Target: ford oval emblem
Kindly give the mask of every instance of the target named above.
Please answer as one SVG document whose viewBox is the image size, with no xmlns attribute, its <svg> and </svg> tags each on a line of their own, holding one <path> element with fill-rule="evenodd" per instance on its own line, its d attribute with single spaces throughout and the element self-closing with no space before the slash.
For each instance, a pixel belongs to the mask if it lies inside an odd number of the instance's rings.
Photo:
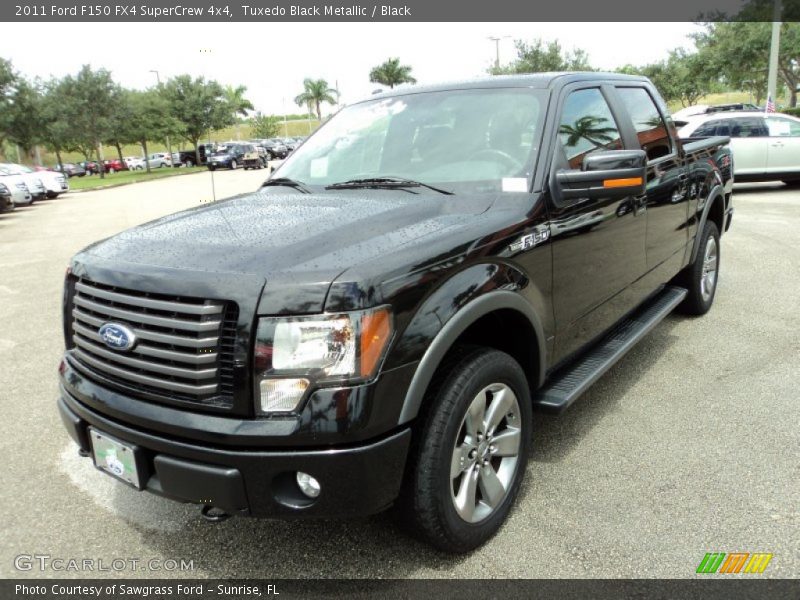
<svg viewBox="0 0 800 600">
<path fill-rule="evenodd" d="M 106 346 L 114 350 L 121 351 L 128 351 L 132 349 L 136 343 L 136 337 L 133 331 L 129 328 L 121 324 L 115 323 L 105 323 L 99 328 L 98 332 L 102 340 Z"/>
</svg>

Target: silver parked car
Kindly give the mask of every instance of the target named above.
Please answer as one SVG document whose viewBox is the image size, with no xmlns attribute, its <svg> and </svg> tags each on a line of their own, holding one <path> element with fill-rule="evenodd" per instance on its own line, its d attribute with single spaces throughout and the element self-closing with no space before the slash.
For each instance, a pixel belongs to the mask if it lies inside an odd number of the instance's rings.
<svg viewBox="0 0 800 600">
<path fill-rule="evenodd" d="M 754 181 L 782 180 L 791 185 L 800 185 L 800 119 L 795 117 L 778 113 L 753 112 L 740 112 L 713 113 L 689 118 L 687 122 L 679 131 L 679 137 L 686 138 L 713 136 L 730 136 L 731 140 L 730 146 L 733 153 L 734 177 L 737 182 Z"/>
<path fill-rule="evenodd" d="M 0 168 L 0 182 L 4 184 L 11 193 L 11 199 L 14 205 L 18 206 L 23 205 L 28 205 L 32 203 L 34 199 L 26 184 L 25 180 L 22 176 L 10 174 L 4 169 Z"/>
<path fill-rule="evenodd" d="M 67 178 L 63 173 L 46 170 L 36 171 L 24 165 L 13 163 L 2 163 L 0 167 L 13 175 L 19 175 L 24 178 L 29 189 L 32 193 L 35 199 L 45 196 L 51 199 L 55 198 L 62 193 L 69 191 Z"/>
<path fill-rule="evenodd" d="M 147 161 L 151 169 L 153 168 L 172 167 L 172 160 L 170 155 L 166 153 L 153 153 L 148 156 Z"/>
</svg>

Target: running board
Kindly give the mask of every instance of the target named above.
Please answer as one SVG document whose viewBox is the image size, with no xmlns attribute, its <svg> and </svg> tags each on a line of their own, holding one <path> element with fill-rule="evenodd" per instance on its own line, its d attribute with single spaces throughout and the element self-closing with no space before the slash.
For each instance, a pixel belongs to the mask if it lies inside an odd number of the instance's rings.
<svg viewBox="0 0 800 600">
<path fill-rule="evenodd" d="M 679 287 L 669 286 L 641 308 L 620 322 L 595 346 L 587 353 L 560 371 L 534 395 L 534 407 L 542 412 L 559 413 L 564 410 L 581 395 L 673 310 L 686 296 L 687 290 Z"/>
</svg>

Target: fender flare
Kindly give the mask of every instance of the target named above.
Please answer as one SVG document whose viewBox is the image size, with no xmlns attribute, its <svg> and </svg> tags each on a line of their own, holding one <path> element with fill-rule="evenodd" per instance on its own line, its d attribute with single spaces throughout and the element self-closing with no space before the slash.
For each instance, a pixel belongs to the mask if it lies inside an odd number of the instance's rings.
<svg viewBox="0 0 800 600">
<path fill-rule="evenodd" d="M 711 208 L 718 200 L 718 197 L 724 204 L 724 192 L 722 187 L 718 183 L 711 191 L 707 199 L 701 216 L 698 225 L 693 244 L 689 262 L 688 264 L 694 264 L 699 250 L 699 241 Z M 726 208 L 723 205 L 723 214 Z M 720 235 L 723 233 L 720 230 Z"/>
<path fill-rule="evenodd" d="M 481 317 L 498 310 L 507 309 L 518 311 L 527 317 L 535 333 L 538 350 L 538 371 L 539 377 L 538 386 L 542 385 L 546 369 L 546 355 L 544 331 L 540 319 L 530 304 L 520 294 L 507 290 L 495 290 L 487 293 L 469 302 L 449 320 L 444 325 L 427 349 L 419 362 L 406 394 L 397 424 L 404 424 L 417 416 L 425 393 L 437 369 L 457 338 Z"/>
</svg>

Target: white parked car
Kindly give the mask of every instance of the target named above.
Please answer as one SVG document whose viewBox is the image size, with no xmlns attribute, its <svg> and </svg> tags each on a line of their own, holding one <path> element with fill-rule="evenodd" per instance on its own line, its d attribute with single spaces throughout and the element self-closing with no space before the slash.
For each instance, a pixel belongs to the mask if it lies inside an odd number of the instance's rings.
<svg viewBox="0 0 800 600">
<path fill-rule="evenodd" d="M 124 161 L 126 165 L 129 170 L 141 170 L 145 169 L 145 163 L 144 158 L 140 157 L 125 157 Z"/>
<path fill-rule="evenodd" d="M 32 170 L 25 172 L 15 165 L 4 163 L 0 165 L 0 175 L 20 177 L 25 184 L 32 197 L 32 200 L 39 200 L 45 198 L 46 194 L 46 189 L 40 178 L 36 176 Z"/>
<path fill-rule="evenodd" d="M 172 161 L 170 155 L 166 153 L 154 153 L 149 155 L 147 159 L 149 163 L 151 168 L 172 167 Z"/>
<path fill-rule="evenodd" d="M 28 205 L 33 202 L 33 197 L 28 189 L 24 179 L 18 175 L 8 174 L 0 167 L 0 181 L 11 193 L 11 198 L 12 202 L 15 206 Z"/>
<path fill-rule="evenodd" d="M 23 165 L 12 163 L 0 164 L 0 168 L 4 168 L 12 173 L 10 174 L 23 176 L 29 189 L 33 193 L 34 187 L 38 192 L 33 194 L 36 200 L 37 194 L 42 194 L 42 187 L 44 195 L 51 199 L 55 198 L 62 193 L 69 191 L 67 178 L 63 173 L 45 170 L 37 171 Z M 37 179 L 40 185 L 36 184 Z"/>
<path fill-rule="evenodd" d="M 800 119 L 791 116 L 778 113 L 748 112 L 731 112 L 729 113 L 717 113 L 689 118 L 688 122 L 678 132 L 681 138 L 703 137 L 717 135 L 730 136 L 734 168 L 734 177 L 737 182 L 754 181 L 782 180 L 788 184 L 795 185 L 800 184 Z"/>
</svg>

